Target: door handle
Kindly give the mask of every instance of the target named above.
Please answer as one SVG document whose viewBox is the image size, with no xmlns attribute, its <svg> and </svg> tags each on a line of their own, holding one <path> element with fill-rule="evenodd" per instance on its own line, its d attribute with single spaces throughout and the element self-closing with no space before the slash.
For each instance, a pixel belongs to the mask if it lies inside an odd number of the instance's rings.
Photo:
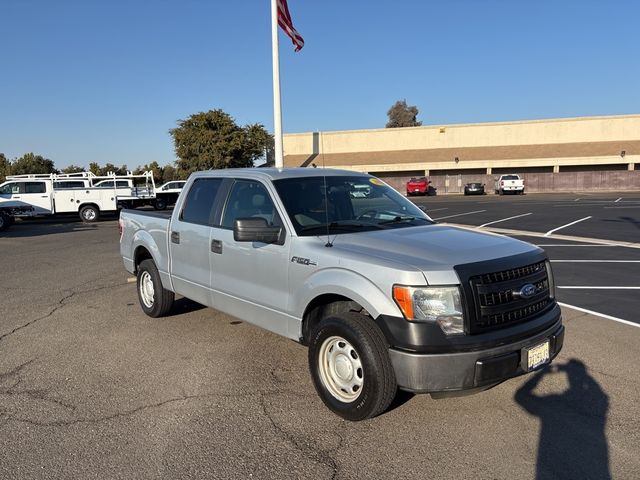
<svg viewBox="0 0 640 480">
<path fill-rule="evenodd" d="M 222 241 L 213 239 L 215 240 L 211 240 L 211 252 L 218 254 L 222 254 Z"/>
<path fill-rule="evenodd" d="M 180 244 L 180 233 L 178 232 L 171 232 L 170 238 L 171 236 L 171 242 L 175 244 Z"/>
</svg>

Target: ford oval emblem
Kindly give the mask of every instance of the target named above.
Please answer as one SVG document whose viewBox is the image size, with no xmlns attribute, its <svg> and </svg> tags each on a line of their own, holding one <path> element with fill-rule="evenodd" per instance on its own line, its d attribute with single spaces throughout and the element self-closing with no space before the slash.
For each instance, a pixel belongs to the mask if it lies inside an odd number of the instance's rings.
<svg viewBox="0 0 640 480">
<path fill-rule="evenodd" d="M 517 292 L 519 297 L 524 298 L 529 298 L 536 294 L 536 287 L 532 284 L 525 284 L 525 285 L 521 287 L 519 291 Z"/>
</svg>

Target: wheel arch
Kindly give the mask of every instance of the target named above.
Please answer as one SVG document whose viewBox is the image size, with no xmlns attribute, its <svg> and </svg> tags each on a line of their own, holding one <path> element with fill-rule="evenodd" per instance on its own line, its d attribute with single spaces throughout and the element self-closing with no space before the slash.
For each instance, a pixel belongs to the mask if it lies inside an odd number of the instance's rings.
<svg viewBox="0 0 640 480">
<path fill-rule="evenodd" d="M 307 293 L 299 305 L 298 311 L 302 322 L 300 328 L 299 336 L 302 343 L 306 344 L 310 333 L 317 322 L 328 315 L 352 311 L 362 313 L 374 320 L 383 314 L 390 315 L 402 315 L 391 298 L 391 291 L 386 294 L 368 279 L 353 272 L 336 269 L 326 269 L 308 278 L 302 287 L 307 289 Z"/>
<path fill-rule="evenodd" d="M 341 295 L 329 293 L 325 293 L 314 298 L 307 306 L 303 315 L 301 335 L 301 343 L 307 345 L 309 340 L 310 334 L 314 327 L 324 318 L 328 316 L 346 312 L 355 312 L 362 313 L 370 318 L 371 316 L 368 311 L 356 301 Z"/>
</svg>

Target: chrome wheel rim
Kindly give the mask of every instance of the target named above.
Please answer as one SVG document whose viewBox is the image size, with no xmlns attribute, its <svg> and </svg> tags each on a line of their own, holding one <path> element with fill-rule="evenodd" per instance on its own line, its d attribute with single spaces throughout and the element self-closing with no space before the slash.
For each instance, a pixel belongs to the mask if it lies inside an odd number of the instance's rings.
<svg viewBox="0 0 640 480">
<path fill-rule="evenodd" d="M 94 210 L 92 209 L 88 209 L 83 212 L 83 215 L 86 220 L 92 220 L 96 218 L 96 214 Z"/>
<path fill-rule="evenodd" d="M 154 303 L 154 287 L 153 282 L 150 273 L 146 271 L 141 274 L 140 278 L 139 289 L 141 299 L 144 305 L 148 308 L 152 308 Z"/>
<path fill-rule="evenodd" d="M 333 397 L 342 402 L 347 403 L 353 402 L 360 396 L 364 380 L 362 364 L 358 352 L 347 340 L 338 336 L 333 336 L 326 339 L 320 347 L 318 360 L 320 377 L 323 384 Z"/>
</svg>

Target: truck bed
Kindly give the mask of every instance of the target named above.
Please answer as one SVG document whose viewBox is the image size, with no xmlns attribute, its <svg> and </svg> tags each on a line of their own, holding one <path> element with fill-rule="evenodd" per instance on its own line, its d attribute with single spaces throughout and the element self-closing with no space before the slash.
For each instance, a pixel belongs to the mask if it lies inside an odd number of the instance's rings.
<svg viewBox="0 0 640 480">
<path fill-rule="evenodd" d="M 151 252 L 155 263 L 162 277 L 168 278 L 169 267 L 168 236 L 171 215 L 172 211 L 147 211 L 124 209 L 120 212 L 120 222 L 122 230 L 121 251 L 126 269 L 134 274 L 134 260 L 136 253 L 136 248 L 141 245 L 145 245 Z"/>
</svg>

